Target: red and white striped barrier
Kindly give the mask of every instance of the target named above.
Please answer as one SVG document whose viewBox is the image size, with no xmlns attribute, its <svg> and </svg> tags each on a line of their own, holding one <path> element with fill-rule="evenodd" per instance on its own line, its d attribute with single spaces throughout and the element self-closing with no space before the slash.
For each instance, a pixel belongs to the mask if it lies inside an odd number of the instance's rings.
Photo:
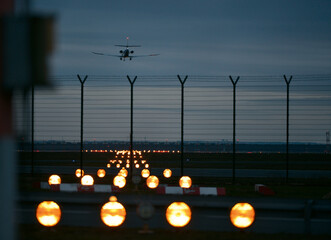
<svg viewBox="0 0 331 240">
<path fill-rule="evenodd" d="M 48 189 L 53 191 L 72 192 L 119 192 L 120 189 L 118 187 L 104 184 L 97 184 L 90 186 L 85 186 L 80 184 L 74 183 L 65 183 L 50 185 L 46 182 L 40 182 L 40 188 L 43 189 Z"/>
<path fill-rule="evenodd" d="M 254 185 L 255 192 L 259 192 L 260 194 L 265 195 L 271 196 L 275 195 L 275 192 L 273 190 L 266 186 L 262 184 L 255 184 L 255 187 Z"/>
<path fill-rule="evenodd" d="M 101 184 L 97 184 L 90 186 L 84 186 L 80 184 L 74 183 L 60 183 L 62 184 L 49 185 L 48 182 L 40 182 L 40 189 L 48 189 L 53 191 L 72 192 L 104 192 L 108 193 L 113 192 L 120 192 L 120 188 L 110 185 Z M 226 194 L 225 188 L 221 187 L 192 187 L 188 189 L 184 189 L 180 187 L 163 185 L 156 188 L 156 194 L 167 194 L 190 195 L 206 195 L 225 196 Z"/>
<path fill-rule="evenodd" d="M 170 194 L 189 195 L 208 195 L 225 196 L 226 194 L 225 188 L 221 187 L 192 187 L 187 189 L 179 187 L 173 186 L 159 186 L 156 190 L 157 193 L 160 194 Z"/>
</svg>

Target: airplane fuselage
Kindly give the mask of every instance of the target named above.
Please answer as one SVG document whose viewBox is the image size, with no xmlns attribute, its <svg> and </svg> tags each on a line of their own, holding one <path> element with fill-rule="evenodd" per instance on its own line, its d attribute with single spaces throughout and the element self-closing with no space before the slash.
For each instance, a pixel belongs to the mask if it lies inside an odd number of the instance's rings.
<svg viewBox="0 0 331 240">
<path fill-rule="evenodd" d="M 131 58 L 130 53 L 133 53 L 133 51 L 129 52 L 131 51 L 127 48 L 124 50 L 120 51 L 121 55 L 120 61 L 121 60 L 125 61 L 125 58 L 130 58 L 128 59 L 132 60 L 132 56 Z"/>
</svg>

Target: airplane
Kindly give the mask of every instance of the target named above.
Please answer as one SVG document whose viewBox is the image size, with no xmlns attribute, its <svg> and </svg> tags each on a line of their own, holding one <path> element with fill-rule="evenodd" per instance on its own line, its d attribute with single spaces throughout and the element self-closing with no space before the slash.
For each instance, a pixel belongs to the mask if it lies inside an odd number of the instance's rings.
<svg viewBox="0 0 331 240">
<path fill-rule="evenodd" d="M 122 55 L 117 55 L 107 54 L 96 52 L 92 52 L 93 54 L 100 55 L 116 57 L 117 57 L 121 58 L 119 59 L 125 61 L 126 57 L 127 58 L 130 60 L 132 60 L 132 58 L 139 57 L 157 56 L 161 54 L 157 54 L 141 55 L 134 55 L 136 56 L 130 55 L 134 53 L 134 51 L 133 50 L 129 50 L 129 46 L 130 48 L 135 47 L 141 47 L 141 45 L 129 45 L 128 43 L 129 37 L 127 37 L 126 40 L 127 40 L 127 44 L 125 45 L 115 45 L 113 46 L 121 47 L 125 47 L 125 49 L 124 50 L 120 50 L 119 53 Z"/>
</svg>

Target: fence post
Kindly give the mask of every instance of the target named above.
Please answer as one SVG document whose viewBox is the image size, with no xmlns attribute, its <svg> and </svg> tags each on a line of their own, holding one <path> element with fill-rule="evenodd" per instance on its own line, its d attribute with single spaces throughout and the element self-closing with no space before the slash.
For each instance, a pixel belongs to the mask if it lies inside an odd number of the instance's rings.
<svg viewBox="0 0 331 240">
<path fill-rule="evenodd" d="M 31 91 L 31 174 L 34 175 L 34 87 L 35 89 L 34 84 L 32 84 Z"/>
<path fill-rule="evenodd" d="M 137 76 L 136 75 L 132 81 L 128 75 L 127 74 L 127 78 L 131 86 L 131 100 L 130 107 L 131 105 L 130 116 L 130 175 L 132 179 L 133 165 L 132 167 L 133 163 L 133 90 L 134 84 L 137 78 Z"/>
<path fill-rule="evenodd" d="M 183 172 L 184 166 L 183 167 L 184 162 L 183 160 L 184 154 L 183 156 L 184 150 L 184 85 L 188 77 L 187 74 L 184 79 L 183 81 L 179 75 L 177 75 L 178 78 L 181 84 L 181 176 L 185 175 L 184 174 Z"/>
<path fill-rule="evenodd" d="M 229 77 L 233 86 L 233 146 L 232 163 L 232 181 L 233 185 L 235 183 L 235 179 L 236 159 L 236 85 L 240 77 L 238 76 L 234 81 L 232 77 L 231 74 Z"/>
<path fill-rule="evenodd" d="M 288 80 L 287 78 L 284 74 L 284 79 L 287 86 L 287 101 L 286 118 L 286 183 L 288 183 L 288 179 L 289 163 L 289 89 L 292 78 L 292 75 Z"/>
<path fill-rule="evenodd" d="M 83 176 L 83 142 L 83 124 L 84 106 L 84 84 L 88 76 L 88 75 L 85 76 L 83 81 L 80 76 L 80 75 L 77 74 L 77 76 L 81 84 L 81 128 L 80 137 L 81 135 L 80 142 L 80 165 L 81 173 L 80 178 L 84 177 Z"/>
</svg>

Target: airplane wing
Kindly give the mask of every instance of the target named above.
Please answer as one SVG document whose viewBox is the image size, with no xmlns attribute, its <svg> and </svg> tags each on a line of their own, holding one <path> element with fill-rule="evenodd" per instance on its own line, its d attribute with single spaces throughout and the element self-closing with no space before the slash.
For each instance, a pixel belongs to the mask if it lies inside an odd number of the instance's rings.
<svg viewBox="0 0 331 240">
<path fill-rule="evenodd" d="M 153 56 L 157 56 L 161 54 L 150 54 L 148 55 L 139 55 L 129 56 L 132 57 L 144 57 Z"/>
<path fill-rule="evenodd" d="M 127 47 L 125 48 L 132 47 L 141 47 L 141 45 L 113 45 L 115 46 L 122 47 Z"/>
<path fill-rule="evenodd" d="M 117 55 L 107 54 L 96 52 L 92 52 L 93 54 L 100 55 L 108 56 L 119 57 L 123 57 L 121 55 Z"/>
</svg>

